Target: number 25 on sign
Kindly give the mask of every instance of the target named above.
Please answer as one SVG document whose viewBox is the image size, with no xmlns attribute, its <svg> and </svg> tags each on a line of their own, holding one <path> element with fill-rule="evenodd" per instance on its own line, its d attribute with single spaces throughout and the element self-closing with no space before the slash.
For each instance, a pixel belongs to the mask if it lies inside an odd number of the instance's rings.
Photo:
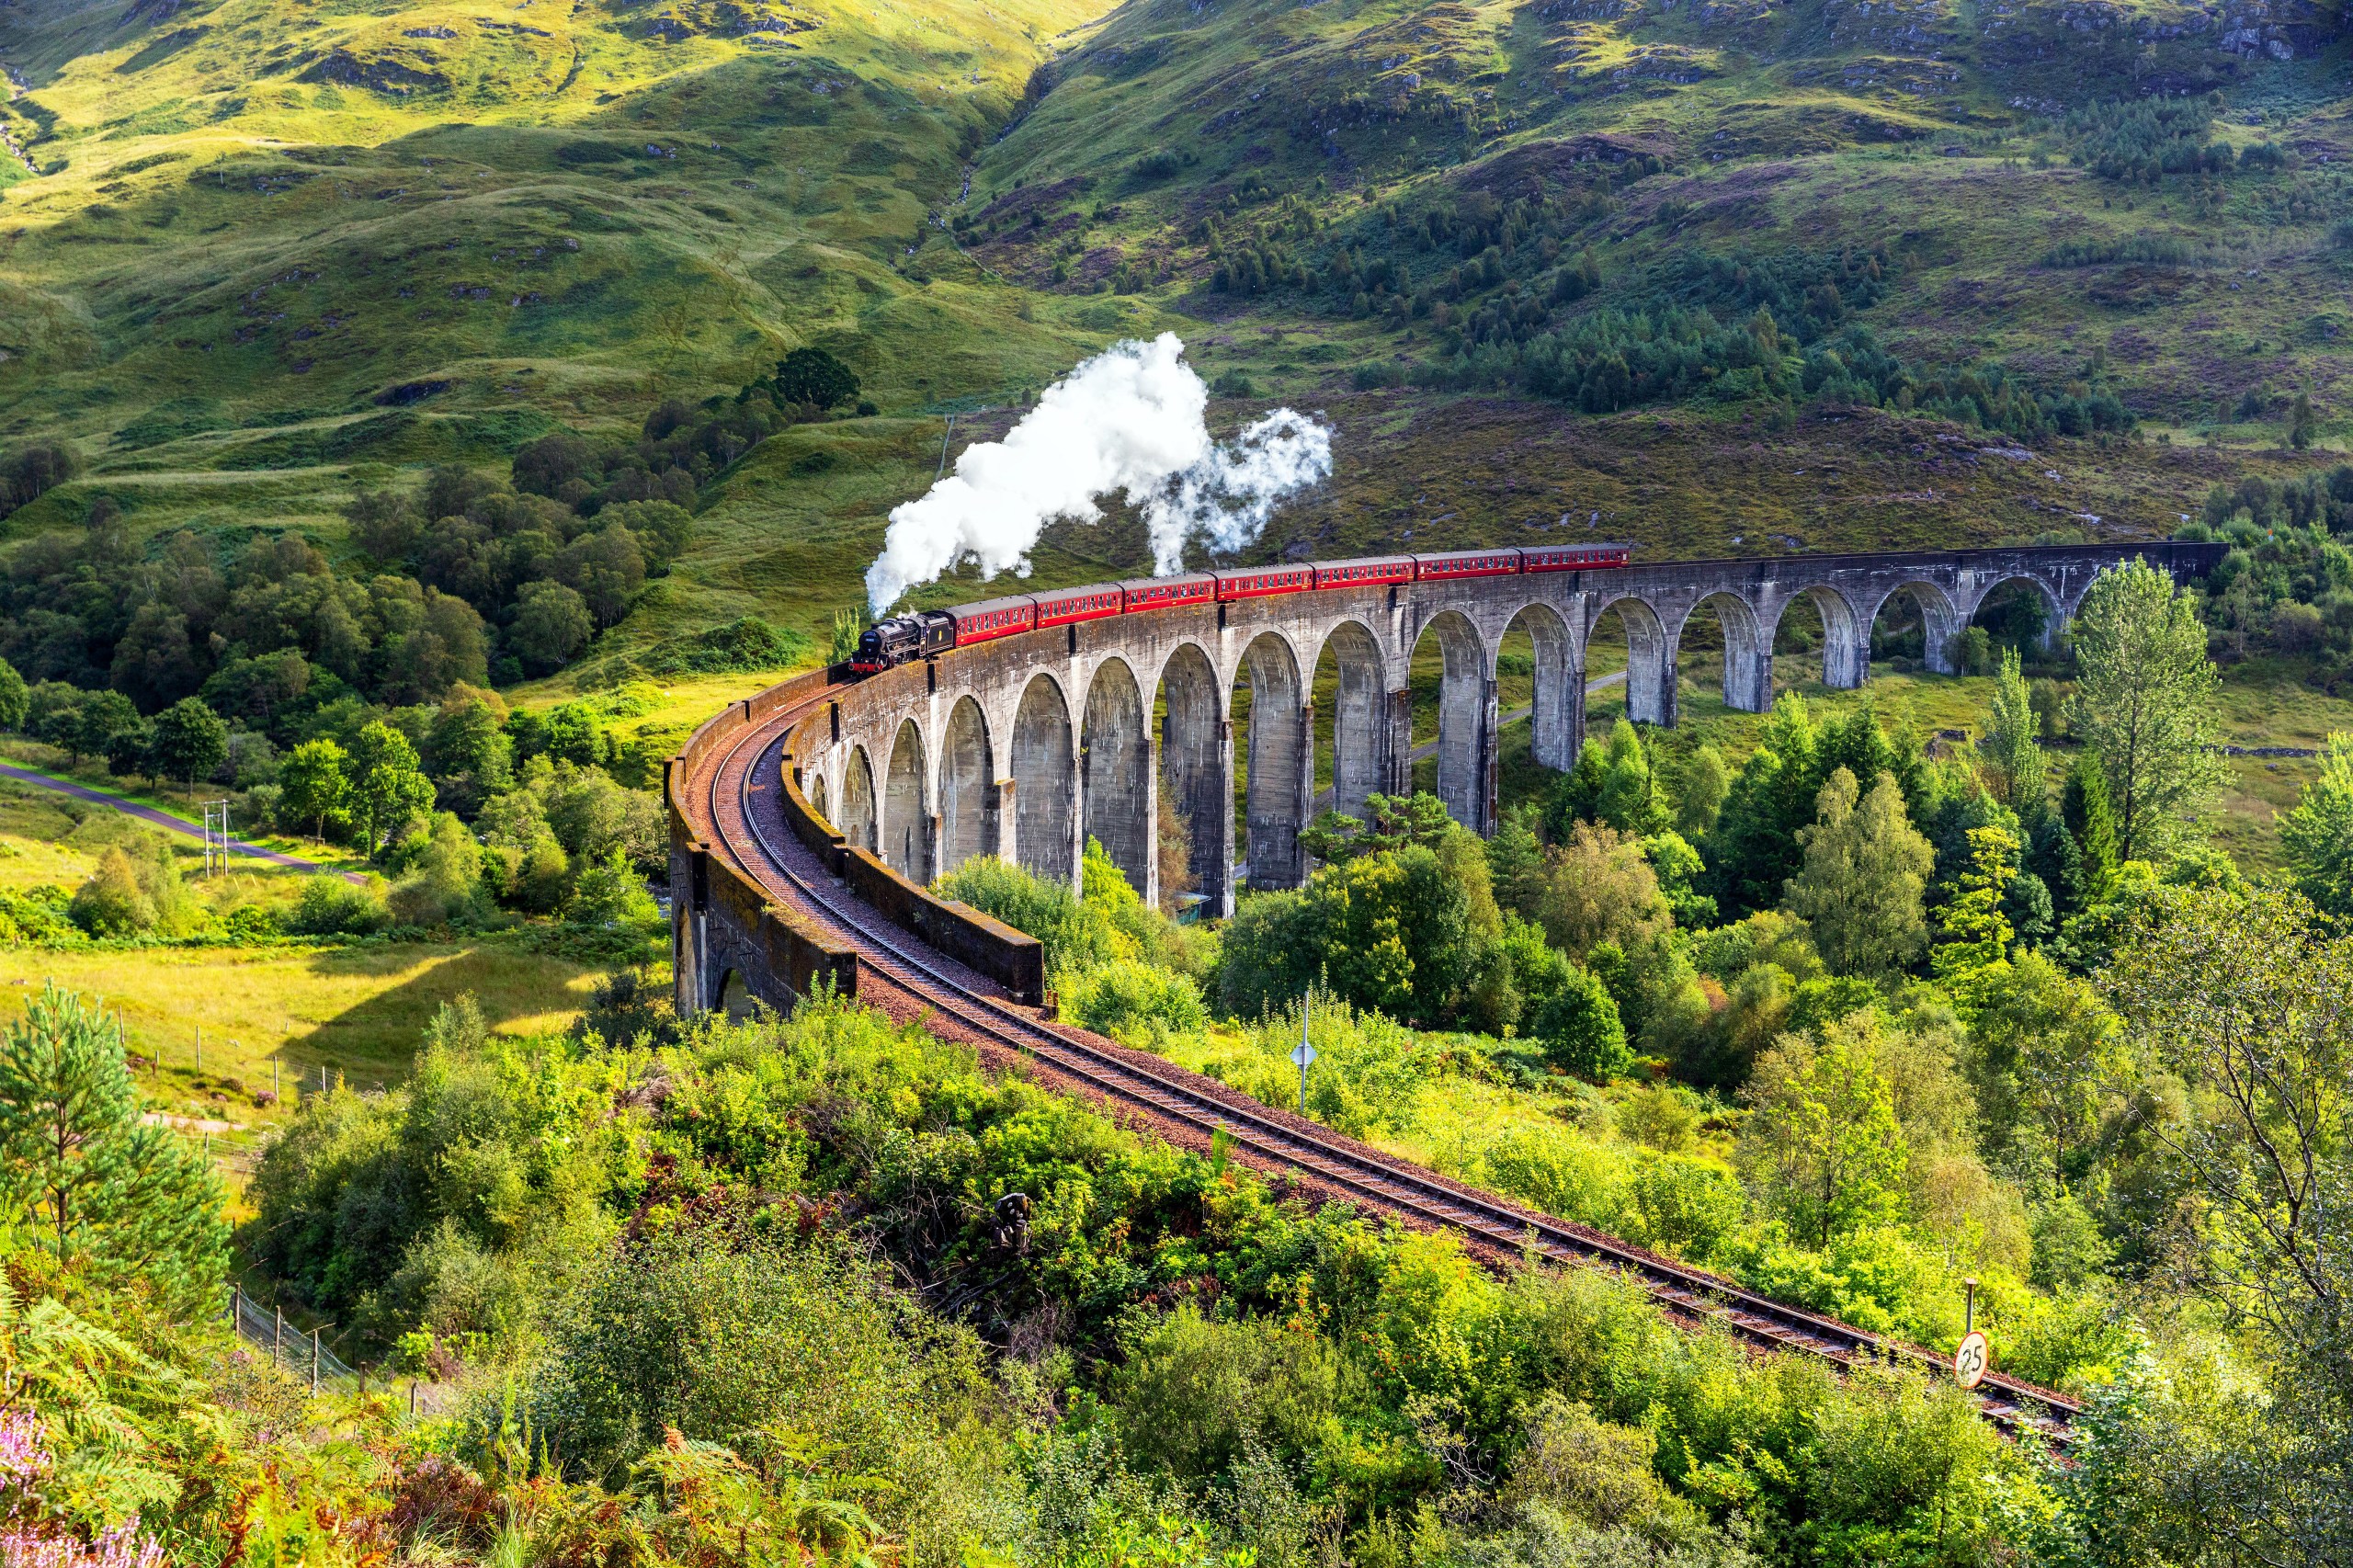
<svg viewBox="0 0 2353 1568">
<path fill-rule="evenodd" d="M 1990 1368 L 1990 1348 L 1985 1335 L 1982 1332 L 1972 1331 L 1964 1335 L 1956 1350 L 1953 1359 L 1953 1370 L 1959 1386 L 1965 1390 L 1976 1388 Z"/>
</svg>

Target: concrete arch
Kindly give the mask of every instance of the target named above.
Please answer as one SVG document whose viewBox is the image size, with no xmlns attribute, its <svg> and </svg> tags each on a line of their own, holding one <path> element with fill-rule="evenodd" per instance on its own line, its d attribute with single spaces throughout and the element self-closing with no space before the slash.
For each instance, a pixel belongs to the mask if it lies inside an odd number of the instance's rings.
<svg viewBox="0 0 2353 1568">
<path fill-rule="evenodd" d="M 933 825 L 928 808 L 926 746 L 921 728 L 912 717 L 901 722 L 894 741 L 884 790 L 880 853 L 889 865 L 919 884 L 929 883 L 933 874 Z"/>
<path fill-rule="evenodd" d="M 1160 766 L 1156 786 L 1187 839 L 1186 864 L 1159 866 L 1164 902 L 1172 902 L 1178 892 L 1191 891 L 1206 897 L 1205 912 L 1218 917 L 1233 912 L 1230 869 L 1233 815 L 1231 787 L 1231 731 L 1222 691 L 1213 661 L 1200 644 L 1181 642 L 1168 655 L 1154 686 L 1161 715 Z"/>
<path fill-rule="evenodd" d="M 1437 750 L 1438 792 L 1454 820 L 1478 832 L 1489 831 L 1489 807 L 1495 782 L 1491 776 L 1489 736 L 1495 732 L 1494 687 L 1486 644 L 1469 617 L 1450 608 L 1430 618 L 1417 638 L 1437 637 L 1442 661 Z"/>
<path fill-rule="evenodd" d="M 1000 839 L 1000 820 L 994 756 L 984 715 L 977 699 L 967 694 L 957 700 L 950 712 L 941 746 L 938 777 L 940 835 L 939 869 L 942 874 L 951 872 L 972 858 L 997 854 Z"/>
<path fill-rule="evenodd" d="M 752 1017 L 756 1008 L 756 1001 L 741 969 L 730 966 L 717 975 L 711 987 L 709 1006 L 714 1010 L 721 1011 L 730 1022 L 742 1022 Z"/>
<path fill-rule="evenodd" d="M 1923 661 L 1931 673 L 1950 675 L 1957 671 L 1956 642 L 1966 621 L 1949 595 L 1938 585 L 1922 578 L 1910 578 L 1892 585 L 1874 601 L 1861 629 L 1866 642 L 1886 605 L 1900 593 L 1909 593 L 1921 611 L 1924 635 Z"/>
<path fill-rule="evenodd" d="M 840 819 L 835 822 L 849 847 L 876 851 L 879 844 L 879 827 L 872 769 L 864 746 L 853 747 L 845 767 Z"/>
<path fill-rule="evenodd" d="M 1149 727 L 1142 695 L 1132 669 L 1123 658 L 1112 657 L 1098 665 L 1090 682 L 1084 716 L 1080 758 L 1083 817 L 1086 835 L 1097 839 L 1137 892 L 1150 897 L 1154 890 L 1152 873 L 1156 824 Z"/>
<path fill-rule="evenodd" d="M 1251 694 L 1245 817 L 1247 881 L 1254 889 L 1295 888 L 1303 879 L 1303 861 L 1297 836 L 1306 824 L 1313 782 L 1312 712 L 1307 705 L 1300 665 L 1290 642 L 1277 632 L 1262 632 L 1245 649 L 1236 677 L 1246 672 Z"/>
<path fill-rule="evenodd" d="M 813 810 L 819 817 L 828 822 L 832 820 L 828 805 L 827 783 L 822 769 L 809 769 L 804 771 L 806 785 L 805 792 Z"/>
<path fill-rule="evenodd" d="M 1319 673 L 1325 652 L 1334 657 L 1337 678 L 1333 705 L 1333 808 L 1343 814 L 1362 817 L 1367 797 L 1392 789 L 1392 751 L 1385 660 L 1377 634 L 1360 620 L 1344 619 L 1329 630 L 1314 664 Z"/>
<path fill-rule="evenodd" d="M 1593 629 L 1605 615 L 1615 609 L 1624 629 L 1628 646 L 1627 716 L 1635 722 L 1672 727 L 1676 719 L 1676 678 L 1673 646 L 1655 607 L 1636 594 L 1620 594 L 1596 604 L 1586 623 L 1586 645 L 1590 645 Z"/>
<path fill-rule="evenodd" d="M 1869 621 L 1844 592 L 1829 585 L 1815 585 L 1781 602 L 1766 634 L 1768 650 L 1790 607 L 1799 598 L 1809 599 L 1821 621 L 1824 635 L 1821 653 L 1823 683 L 1829 689 L 1852 689 L 1860 687 L 1868 678 L 1870 653 Z"/>
<path fill-rule="evenodd" d="M 1995 577 L 1984 584 L 1961 619 L 1961 629 L 1971 625 L 1995 593 L 2010 584 L 2022 583 L 2029 585 L 2042 604 L 2045 624 L 2038 645 L 2045 651 L 2054 649 L 2072 614 L 2058 591 L 2040 575 L 2029 572 L 2012 572 Z"/>
<path fill-rule="evenodd" d="M 1519 606 L 1506 623 L 1505 634 L 1523 625 L 1529 634 L 1535 658 L 1531 715 L 1533 757 L 1540 765 L 1561 771 L 1574 767 L 1584 727 L 1584 679 L 1579 647 L 1567 621 L 1556 607 L 1539 599 Z"/>
<path fill-rule="evenodd" d="M 1677 646 L 1691 618 L 1704 608 L 1714 613 L 1722 628 L 1723 645 L 1722 697 L 1726 707 L 1739 711 L 1762 712 L 1770 708 L 1773 695 L 1772 644 L 1770 632 L 1747 599 L 1732 590 L 1719 590 L 1700 599 L 1676 630 Z"/>
<path fill-rule="evenodd" d="M 1073 883 L 1077 870 L 1074 834 L 1075 820 L 1075 758 L 1069 706 L 1060 685 L 1051 676 L 1034 676 L 1023 691 L 1015 717 L 1010 750 L 1015 801 L 1015 852 L 1018 862 L 1041 879 Z"/>
</svg>

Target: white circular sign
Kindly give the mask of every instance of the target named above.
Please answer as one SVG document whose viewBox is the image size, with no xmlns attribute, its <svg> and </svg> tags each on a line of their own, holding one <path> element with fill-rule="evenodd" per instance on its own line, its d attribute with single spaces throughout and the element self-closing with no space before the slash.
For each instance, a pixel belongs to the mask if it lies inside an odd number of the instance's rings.
<svg viewBox="0 0 2353 1568">
<path fill-rule="evenodd" d="M 1982 1332 L 1972 1330 L 1963 1337 L 1956 1350 L 1953 1359 L 1953 1369 L 1959 1385 L 1964 1389 L 1974 1389 L 1990 1369 L 1991 1357 L 1989 1342 Z"/>
</svg>

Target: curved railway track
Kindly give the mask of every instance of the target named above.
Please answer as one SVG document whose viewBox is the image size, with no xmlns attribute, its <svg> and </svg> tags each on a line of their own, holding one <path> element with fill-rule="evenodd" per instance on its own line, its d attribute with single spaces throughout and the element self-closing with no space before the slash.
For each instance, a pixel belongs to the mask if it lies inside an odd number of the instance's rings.
<svg viewBox="0 0 2353 1568">
<path fill-rule="evenodd" d="M 1203 1142 L 1222 1133 L 1253 1165 L 1296 1173 L 1326 1191 L 1421 1225 L 1455 1232 L 1493 1252 L 1534 1254 L 1556 1264 L 1608 1267 L 1644 1289 L 1666 1311 L 1689 1324 L 1716 1323 L 1755 1346 L 1813 1355 L 1841 1366 L 1890 1362 L 1940 1372 L 1942 1357 L 1743 1290 L 1737 1285 L 1584 1226 L 1523 1209 L 1380 1152 L 1157 1059 L 1043 1020 L 891 924 L 847 890 L 790 831 L 782 817 L 780 765 L 785 740 L 801 719 L 839 687 L 830 687 L 752 725 L 718 753 L 684 791 L 705 816 L 710 845 L 772 896 L 828 927 L 856 949 L 862 995 L 880 988 L 930 1013 L 960 1037 L 1034 1061 L 1064 1081 Z M 2003 1429 L 2065 1443 L 2075 1402 L 2019 1380 L 1990 1373 L 1975 1392 L 1982 1415 Z"/>
</svg>

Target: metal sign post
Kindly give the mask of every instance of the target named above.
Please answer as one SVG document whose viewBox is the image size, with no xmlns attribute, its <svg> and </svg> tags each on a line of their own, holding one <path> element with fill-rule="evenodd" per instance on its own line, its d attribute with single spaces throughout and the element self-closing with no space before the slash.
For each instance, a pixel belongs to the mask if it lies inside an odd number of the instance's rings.
<svg viewBox="0 0 2353 1568">
<path fill-rule="evenodd" d="M 1974 1296 L 1979 1281 L 1972 1277 L 1965 1279 L 1965 1332 L 1954 1354 L 1953 1369 L 1957 1383 L 1964 1390 L 1973 1390 L 1990 1369 L 1990 1345 L 1985 1335 L 1973 1328 Z"/>
<path fill-rule="evenodd" d="M 1302 999 L 1302 1021 L 1301 1042 L 1290 1055 L 1290 1059 L 1300 1069 L 1299 1106 L 1301 1114 L 1304 1115 L 1305 1105 L 1304 1100 L 1308 1067 L 1317 1059 L 1317 1053 L 1309 1041 L 1309 1022 L 1312 1011 L 1312 989 Z"/>
</svg>

